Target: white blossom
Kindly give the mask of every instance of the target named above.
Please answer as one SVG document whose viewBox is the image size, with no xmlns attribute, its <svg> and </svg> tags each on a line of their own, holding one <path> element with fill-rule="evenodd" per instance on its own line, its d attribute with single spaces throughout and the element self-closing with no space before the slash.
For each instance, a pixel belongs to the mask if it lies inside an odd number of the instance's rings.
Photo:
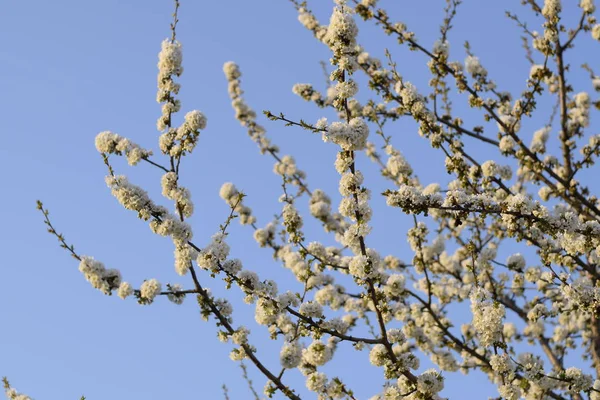
<svg viewBox="0 0 600 400">
<path fill-rule="evenodd" d="M 115 290 L 120 288 L 121 283 L 121 275 L 119 271 L 115 269 L 106 269 L 103 263 L 98 261 L 91 257 L 84 256 L 81 259 L 79 266 L 79 270 L 93 287 L 109 295 Z"/>
<path fill-rule="evenodd" d="M 551 18 L 556 17 L 561 10 L 561 1 L 559 0 L 545 0 L 544 5 L 542 10 L 542 14 L 547 18 Z"/>
<path fill-rule="evenodd" d="M 505 313 L 504 306 L 489 299 L 490 295 L 483 290 L 478 288 L 471 295 L 471 308 L 473 315 L 473 325 L 478 333 L 480 342 L 482 346 L 490 346 L 497 342 L 501 341 L 501 337 L 503 325 L 502 324 Z"/>
<path fill-rule="evenodd" d="M 319 340 L 315 340 L 308 347 L 302 350 L 302 356 L 304 361 L 315 366 L 321 366 L 328 362 L 332 358 L 333 354 L 331 347 Z"/>
<path fill-rule="evenodd" d="M 127 282 L 123 282 L 119 285 L 118 292 L 118 296 L 123 299 L 124 299 L 133 294 L 133 289 L 131 285 Z"/>
<path fill-rule="evenodd" d="M 468 73 L 474 76 L 486 76 L 487 72 L 480 63 L 479 58 L 474 56 L 468 56 L 465 61 L 465 63 L 466 69 Z"/>
<path fill-rule="evenodd" d="M 417 390 L 421 393 L 427 395 L 431 395 L 435 394 L 439 392 L 443 389 L 444 385 L 444 379 L 441 374 L 437 371 L 433 369 L 429 369 L 418 376 L 417 383 Z"/>
<path fill-rule="evenodd" d="M 161 284 L 155 279 L 151 279 L 143 282 L 140 288 L 140 293 L 141 297 L 149 303 L 152 303 L 154 299 L 161 291 Z"/>
<path fill-rule="evenodd" d="M 311 301 L 304 303 L 302 303 L 299 309 L 300 314 L 310 318 L 315 318 L 317 319 L 323 317 L 323 310 L 322 306 L 318 303 L 316 302 Z"/>
</svg>

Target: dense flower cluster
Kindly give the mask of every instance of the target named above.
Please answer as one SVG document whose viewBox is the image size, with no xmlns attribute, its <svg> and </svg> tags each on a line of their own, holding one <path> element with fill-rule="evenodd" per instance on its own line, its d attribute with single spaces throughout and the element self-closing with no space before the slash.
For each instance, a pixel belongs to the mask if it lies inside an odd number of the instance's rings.
<svg viewBox="0 0 600 400">
<path fill-rule="evenodd" d="M 10 400 L 32 400 L 31 397 L 27 396 L 26 394 L 20 393 L 15 389 L 11 387 L 6 379 L 4 379 L 5 393 L 7 399 Z"/>
<path fill-rule="evenodd" d="M 160 132 L 164 130 L 171 124 L 171 115 L 180 110 L 181 105 L 179 100 L 173 96 L 178 94 L 180 89 L 180 84 L 174 81 L 175 76 L 179 77 L 183 73 L 182 60 L 182 47 L 180 43 L 173 40 L 165 39 L 162 43 L 158 65 L 159 72 L 157 80 L 158 81 L 157 102 L 163 104 L 162 109 L 162 114 L 157 123 L 157 127 Z"/>
<path fill-rule="evenodd" d="M 178 77 L 183 73 L 182 60 L 182 47 L 179 41 L 166 39 L 162 43 L 162 48 L 159 54 L 158 70 L 158 83 L 157 102 L 162 104 L 162 113 L 157 122 L 157 127 L 159 131 L 163 132 L 159 140 L 159 146 L 162 152 L 173 157 L 179 157 L 192 152 L 196 145 L 201 130 L 206 128 L 206 117 L 199 111 L 195 110 L 187 113 L 183 124 L 177 128 L 172 128 L 173 122 L 173 115 L 181 110 L 181 101 L 175 97 L 179 92 L 181 84 L 174 82 L 174 77 Z"/>
<path fill-rule="evenodd" d="M 111 132 L 107 131 L 98 134 L 95 139 L 96 149 L 101 153 L 121 155 L 125 155 L 130 165 L 136 165 L 141 160 L 152 155 L 152 151 L 143 149 L 138 145 L 132 142 L 128 139 Z"/>
<path fill-rule="evenodd" d="M 228 182 L 223 184 L 221 188 L 219 193 L 221 198 L 236 212 L 237 212 L 240 218 L 240 223 L 243 225 L 249 224 L 253 224 L 256 222 L 256 218 L 252 214 L 252 210 L 248 207 L 244 205 L 242 201 L 243 197 L 243 194 L 239 192 L 233 184 Z"/>
<path fill-rule="evenodd" d="M 187 113 L 183 124 L 177 128 L 168 128 L 168 130 L 160 136 L 159 142 L 159 146 L 162 152 L 173 157 L 180 157 L 193 151 L 197 144 L 200 131 L 206 127 L 206 117 L 199 111 L 195 110 Z"/>
<path fill-rule="evenodd" d="M 106 294 L 111 294 L 116 289 L 118 289 L 121 283 L 121 275 L 119 271 L 115 269 L 106 269 L 103 263 L 96 260 L 91 257 L 82 257 L 79 267 L 80 272 L 84 275 L 87 281 L 95 288 Z"/>
<path fill-rule="evenodd" d="M 201 250 L 198 254 L 197 262 L 199 267 L 210 270 L 217 271 L 221 268 L 229 253 L 230 249 L 225 240 L 223 233 L 218 233 L 213 236 L 210 244 L 205 248 Z"/>
<path fill-rule="evenodd" d="M 144 281 L 140 287 L 140 294 L 142 298 L 145 302 L 149 303 L 153 302 L 155 297 L 161 292 L 161 284 L 155 279 L 149 279 L 151 280 Z"/>
<path fill-rule="evenodd" d="M 163 175 L 161 182 L 163 196 L 175 202 L 175 207 L 176 211 L 187 217 L 191 216 L 193 212 L 193 204 L 191 200 L 191 194 L 189 190 L 183 187 L 178 186 L 178 178 L 176 173 L 171 171 Z"/>
<path fill-rule="evenodd" d="M 489 299 L 490 295 L 484 292 L 483 289 L 477 289 L 471 296 L 471 310 L 473 314 L 473 326 L 477 332 L 482 346 L 489 346 L 502 341 L 503 321 L 505 314 L 505 309 L 503 305 L 494 302 Z"/>
</svg>

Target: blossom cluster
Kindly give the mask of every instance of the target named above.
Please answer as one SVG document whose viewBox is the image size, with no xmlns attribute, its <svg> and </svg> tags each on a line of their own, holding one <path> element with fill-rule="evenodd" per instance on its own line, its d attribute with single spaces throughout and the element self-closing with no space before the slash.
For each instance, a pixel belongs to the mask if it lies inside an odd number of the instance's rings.
<svg viewBox="0 0 600 400">
<path fill-rule="evenodd" d="M 248 207 L 243 204 L 243 194 L 237 190 L 237 189 L 232 183 L 228 182 L 222 185 L 219 193 L 221 198 L 226 201 L 226 202 L 234 211 L 238 213 L 240 220 L 240 224 L 245 225 L 249 224 L 251 225 L 256 222 L 256 218 L 252 214 L 252 210 Z"/>
<path fill-rule="evenodd" d="M 111 132 L 107 131 L 97 134 L 95 141 L 96 149 L 101 153 L 121 155 L 125 155 L 130 165 L 136 165 L 139 161 L 152 155 L 152 151 L 143 149 L 138 145 L 132 142 L 128 139 Z"/>
</svg>

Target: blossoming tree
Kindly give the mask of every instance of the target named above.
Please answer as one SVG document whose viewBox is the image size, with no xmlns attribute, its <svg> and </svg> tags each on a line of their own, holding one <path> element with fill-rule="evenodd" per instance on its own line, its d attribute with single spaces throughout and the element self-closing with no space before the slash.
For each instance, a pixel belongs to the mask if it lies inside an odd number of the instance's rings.
<svg viewBox="0 0 600 400">
<path fill-rule="evenodd" d="M 479 59 L 467 45 L 464 63 L 451 56 L 447 37 L 461 0 L 448 0 L 438 40 L 431 48 L 420 42 L 407 24 L 393 21 L 375 0 L 337 0 L 327 26 L 319 22 L 306 3 L 292 0 L 302 24 L 331 51 L 328 90 L 323 94 L 310 84 L 295 84 L 293 92 L 319 109 L 335 110 L 336 120 L 287 117 L 284 113 L 264 111 L 269 120 L 315 133 L 339 149 L 335 163 L 342 200 L 335 206 L 326 190 L 313 187 L 291 155 L 284 155 L 268 137 L 255 112 L 244 100 L 239 66 L 229 61 L 223 67 L 235 116 L 264 155 L 275 159 L 274 171 L 282 179 L 281 208 L 271 222 L 258 222 L 242 192 L 231 183 L 224 183 L 219 194 L 231 210 L 210 241 L 193 236 L 193 228 L 185 221 L 195 212 L 190 193 L 179 176 L 207 126 L 207 118 L 198 110 L 187 112 L 181 121 L 178 78 L 182 73 L 182 47 L 176 36 L 179 4 L 176 0 L 170 38 L 164 40 L 159 54 L 157 102 L 163 107 L 156 126 L 160 134 L 156 153 L 108 130 L 97 135 L 95 144 L 107 167 L 106 184 L 121 205 L 149 224 L 152 231 L 173 241 L 175 273 L 187 279 L 187 285 L 163 284 L 152 277 L 138 284 L 126 281 L 127 275 L 79 252 L 54 226 L 43 203 L 37 202 L 49 231 L 79 263 L 79 270 L 94 289 L 148 306 L 165 298 L 178 305 L 188 296 L 196 297 L 203 318 L 215 320 L 219 339 L 232 344 L 231 359 L 252 364 L 266 377 L 265 396 L 300 400 L 300 390 L 287 383 L 285 371 L 299 369 L 315 399 L 355 399 L 352 384 L 322 370 L 341 351 L 364 351 L 364 361 L 380 368 L 385 384 L 371 388 L 375 399 L 442 399 L 445 379 L 458 372 L 482 371 L 498 389 L 498 399 L 600 399 L 600 202 L 582 178 L 600 154 L 600 135 L 589 132 L 592 108 L 599 109 L 600 78 L 589 64 L 578 70 L 567 61 L 579 40 L 600 40 L 593 0 L 567 3 L 581 15 L 577 25 L 566 26 L 560 16 L 564 11 L 560 0 L 523 0 L 525 11 L 540 17 L 542 33 L 531 30 L 517 14 L 507 14 L 524 34 L 524 46 L 532 69 L 518 98 L 500 89 Z M 383 194 L 391 212 L 412 215 L 414 224 L 406 233 L 413 256 L 408 264 L 393 255 L 380 254 L 369 236 L 371 215 L 369 180 L 385 179 L 389 188 Z M 402 77 L 390 50 L 385 61 L 374 58 L 358 43 L 358 18 L 374 24 L 402 45 L 429 57 L 430 88 L 420 90 Z M 439 152 L 452 179 L 443 185 L 421 181 L 391 138 L 395 120 L 415 120 L 419 135 Z M 228 230 L 235 219 L 249 227 L 259 247 L 266 248 L 293 279 L 296 290 L 280 291 L 276 281 L 264 280 L 241 260 L 229 257 Z M 255 306 L 255 319 L 280 346 L 280 365 L 267 365 L 252 342 L 250 327 L 236 324 L 231 299 L 215 297 L 210 288 L 220 283 L 243 292 L 245 302 Z M 162 195 L 172 204 L 167 208 L 114 169 L 110 157 L 125 157 L 131 166 L 142 164 L 162 171 Z M 336 244 L 328 246 L 313 240 L 303 229 L 304 218 L 315 218 Z M 452 102 L 464 101 L 487 121 L 475 127 L 453 111 Z M 471 310 L 471 322 L 457 327 L 451 305 L 464 302 Z M 502 260 L 498 255 L 500 247 L 530 246 L 538 255 L 529 259 L 517 252 Z M 382 177 L 363 175 L 356 156 L 362 151 L 379 169 Z M 589 90 L 576 91 L 571 82 L 574 74 L 588 75 Z M 520 129 L 523 121 L 534 118 L 543 120 L 533 134 Z M 28 400 L 5 381 L 6 395 L 10 400 Z M 483 160 L 476 152 L 483 147 L 496 153 L 495 159 Z M 537 106 L 543 95 L 556 105 L 550 110 Z M 297 204 L 306 202 L 311 215 L 301 215 Z M 359 88 L 369 92 L 366 102 L 356 99 Z M 358 84 L 356 76 L 366 77 L 369 86 Z M 423 358 L 436 367 L 423 371 Z M 573 355 L 581 359 L 574 365 L 567 363 Z"/>
</svg>

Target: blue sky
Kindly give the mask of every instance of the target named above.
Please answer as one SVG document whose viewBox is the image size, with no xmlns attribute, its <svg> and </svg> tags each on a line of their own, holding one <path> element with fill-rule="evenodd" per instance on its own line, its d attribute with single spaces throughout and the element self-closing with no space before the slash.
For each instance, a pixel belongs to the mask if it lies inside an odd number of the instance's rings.
<svg viewBox="0 0 600 400">
<path fill-rule="evenodd" d="M 144 146 L 156 149 L 158 134 L 154 124 L 161 111 L 155 101 L 157 55 L 162 40 L 169 35 L 171 0 L 31 1 L 5 2 L 0 19 L 0 61 L 3 65 L 1 107 L 4 112 L 0 158 L 5 181 L 0 203 L 4 215 L 0 232 L 0 305 L 4 319 L 1 334 L 0 375 L 7 375 L 17 388 L 38 399 L 77 399 L 84 393 L 88 399 L 222 399 L 221 384 L 229 385 L 231 399 L 249 399 L 238 366 L 227 358 L 231 346 L 217 342 L 214 322 L 202 323 L 193 297 L 178 307 L 161 298 L 148 308 L 94 291 L 77 270 L 77 263 L 46 233 L 34 201 L 42 198 L 58 228 L 81 254 L 91 255 L 122 272 L 124 279 L 138 285 L 147 278 L 190 285 L 172 270 L 172 242 L 151 233 L 146 224 L 119 206 L 104 184 L 105 168 L 94 147 L 94 135 L 103 130 L 112 130 Z M 193 156 L 183 161 L 182 180 L 192 191 L 197 211 L 192 219 L 197 244 L 206 244 L 229 211 L 217 194 L 222 182 L 231 181 L 248 194 L 246 201 L 258 217 L 259 225 L 266 224 L 279 208 L 280 178 L 272 173 L 273 160 L 263 156 L 234 119 L 222 70 L 223 62 L 233 60 L 241 66 L 247 102 L 258 111 L 284 112 L 291 118 L 315 121 L 326 114 L 293 95 L 290 88 L 297 82 L 310 82 L 323 89 L 324 80 L 319 61 L 329 59 L 329 51 L 298 23 L 295 9 L 288 1 L 260 0 L 198 1 L 182 0 L 178 38 L 183 43 L 182 112 L 197 108 L 208 116 L 208 125 Z M 504 10 L 525 11 L 518 0 L 496 1 L 465 0 L 450 35 L 452 59 L 464 60 L 463 42 L 466 38 L 502 89 L 518 94 L 524 87 L 529 67 L 522 54 L 519 30 L 504 15 Z M 313 188 L 328 188 L 335 200 L 338 176 L 333 167 L 336 148 L 310 133 L 260 119 L 272 140 L 287 154 L 291 152 Z M 402 122 L 388 132 L 424 182 L 447 181 L 443 159 L 418 136 L 414 124 Z M 381 0 L 393 19 L 405 22 L 427 47 L 436 40 L 445 1 L 402 2 Z M 359 40 L 373 55 L 382 56 L 384 47 L 391 47 L 401 75 L 425 90 L 429 77 L 424 56 L 399 47 L 376 28 L 361 22 Z M 372 242 L 376 242 L 382 254 L 394 254 L 411 261 L 405 234 L 411 220 L 396 210 L 384 209 L 384 200 L 375 195 Z M 265 278 L 290 279 L 286 271 L 272 262 L 270 252 L 255 246 L 249 229 L 235 224 L 229 238 L 233 254 Z M 368 365 L 368 354 L 352 352 L 331 365 L 351 381 L 358 398 L 367 398 L 377 392 L 378 371 Z M 269 366 L 278 369 L 278 348 L 267 340 L 264 329 L 253 324 L 253 308 L 234 302 L 234 322 L 254 325 L 252 340 Z M 482 376 L 466 377 L 459 375 L 447 379 L 445 396 L 465 399 L 465 381 L 474 394 L 467 398 L 486 398 L 495 394 Z M 158 198 L 160 172 L 144 164 L 131 169 L 123 161 L 115 161 L 115 167 Z M 388 187 L 365 158 L 359 158 L 359 168 L 374 177 L 365 181 L 376 195 Z M 327 21 L 333 2 L 316 0 L 310 4 L 322 22 Z M 311 240 L 329 240 L 314 223 L 306 223 Z M 543 125 L 547 112 L 541 119 L 524 123 L 524 129 L 532 132 Z M 305 394 L 303 379 L 290 372 L 288 381 Z M 250 367 L 251 375 L 260 393 L 265 380 Z M 455 100 L 456 109 L 468 116 L 463 98 Z M 203 281 L 223 293 L 221 281 Z M 464 322 L 469 318 L 459 310 L 457 319 Z M 241 297 L 234 289 L 228 294 L 239 301 Z M 472 124 L 482 123 L 480 115 Z"/>
</svg>

